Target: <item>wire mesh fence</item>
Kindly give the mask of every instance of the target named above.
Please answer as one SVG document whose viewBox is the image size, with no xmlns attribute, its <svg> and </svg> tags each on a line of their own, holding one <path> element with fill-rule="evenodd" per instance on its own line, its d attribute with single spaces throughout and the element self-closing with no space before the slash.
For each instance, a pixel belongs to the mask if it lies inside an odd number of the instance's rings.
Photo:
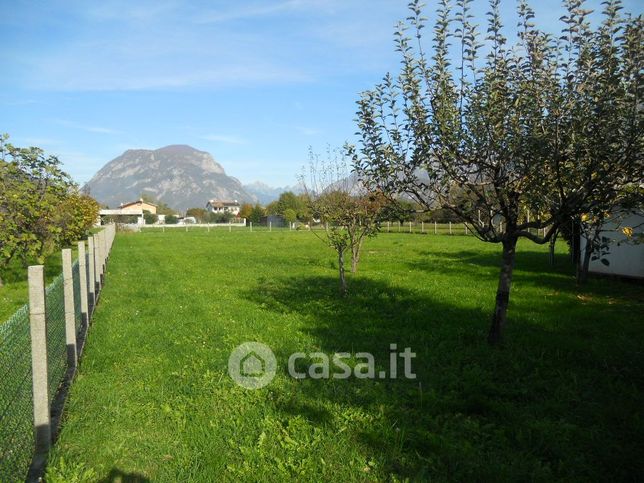
<svg viewBox="0 0 644 483">
<path fill-rule="evenodd" d="M 81 336 L 82 326 L 81 290 L 80 267 L 78 259 L 72 266 L 73 284 L 74 301 L 75 323 L 77 339 Z"/>
<path fill-rule="evenodd" d="M 47 287 L 45 296 L 46 306 L 48 372 L 49 400 L 53 399 L 65 374 L 67 366 L 67 354 L 65 330 L 64 284 L 62 273 Z"/>
<path fill-rule="evenodd" d="M 34 445 L 32 410 L 33 406 L 31 374 L 31 347 L 29 317 L 29 307 L 26 305 L 21 308 L 6 322 L 0 326 L 0 481 L 6 481 L 5 476 L 25 475 L 30 464 Z"/>
<path fill-rule="evenodd" d="M 6 322 L 0 321 L 0 482 L 24 480 L 30 470 L 38 437 L 34 432 L 34 388 L 38 379 L 34 376 L 32 363 L 32 333 L 30 307 L 28 303 L 22 307 Z M 46 378 L 49 387 L 40 393 L 48 396 L 48 410 L 68 375 L 68 362 L 65 311 L 64 277 L 61 273 L 44 289 L 45 311 L 46 354 L 42 351 L 42 358 L 46 357 L 48 364 Z M 89 288 L 82 286 L 80 274 L 81 267 L 77 259 L 71 266 L 73 286 L 74 318 L 77 340 L 83 340 L 88 325 L 82 314 L 81 293 Z M 99 255 L 101 263 L 105 262 L 114 239 L 115 229 L 108 226 L 96 243 L 102 243 L 102 250 Z M 86 263 L 87 276 L 85 282 L 89 285 L 90 265 Z M 42 280 L 37 284 L 42 294 Z M 85 261 L 89 263 L 89 254 L 85 254 Z M 62 391 L 58 397 L 66 395 Z M 43 371 L 41 380 L 45 380 Z M 37 352 L 33 357 L 39 358 Z"/>
</svg>

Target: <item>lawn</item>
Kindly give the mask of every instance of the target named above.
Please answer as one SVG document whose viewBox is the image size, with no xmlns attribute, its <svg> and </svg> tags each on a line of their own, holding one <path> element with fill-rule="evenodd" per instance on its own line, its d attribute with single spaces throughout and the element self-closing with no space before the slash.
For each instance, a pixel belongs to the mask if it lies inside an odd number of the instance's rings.
<svg viewBox="0 0 644 483">
<path fill-rule="evenodd" d="M 308 232 L 189 232 L 118 234 L 108 269 L 107 282 L 91 328 L 80 371 L 72 389 L 61 434 L 51 457 L 49 481 L 226 481 L 495 480 L 547 481 L 634 480 L 643 478 L 644 419 L 643 286 L 606 280 L 593 280 L 583 290 L 575 287 L 568 258 L 562 250 L 553 269 L 548 265 L 546 249 L 527 242 L 520 244 L 505 344 L 501 349 L 488 348 L 485 339 L 497 283 L 499 248 L 464 236 L 384 234 L 367 242 L 358 275 L 350 278 L 350 297 L 338 298 L 334 254 Z M 296 380 L 287 375 L 286 362 L 292 352 L 371 352 L 379 369 L 388 369 L 389 343 L 417 352 L 412 366 L 417 379 Z M 270 345 L 278 360 L 277 378 L 264 389 L 250 390 L 237 386 L 227 373 L 228 356 L 235 347 L 249 340 Z"/>
</svg>

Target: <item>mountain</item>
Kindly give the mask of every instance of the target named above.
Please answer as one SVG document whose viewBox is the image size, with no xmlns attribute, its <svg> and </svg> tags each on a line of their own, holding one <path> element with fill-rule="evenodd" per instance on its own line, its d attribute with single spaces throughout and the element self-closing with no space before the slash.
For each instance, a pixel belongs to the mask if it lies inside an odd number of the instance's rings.
<svg viewBox="0 0 644 483">
<path fill-rule="evenodd" d="M 245 190 L 239 180 L 226 174 L 224 169 L 209 153 L 198 150 L 186 145 L 172 145 L 155 150 L 136 149 L 128 150 L 104 166 L 86 185 L 91 195 L 101 203 L 116 209 L 121 204 L 139 199 L 142 194 L 149 195 L 177 210 L 183 211 L 192 207 L 204 207 L 209 199 L 228 200 L 236 200 L 240 202 L 256 202 L 257 198 Z"/>
<path fill-rule="evenodd" d="M 297 194 L 303 191 L 302 187 L 299 185 L 288 186 L 275 188 L 259 181 L 250 184 L 244 185 L 244 189 L 250 194 L 255 196 L 260 204 L 265 205 L 278 199 L 283 192 L 290 191 Z"/>
</svg>

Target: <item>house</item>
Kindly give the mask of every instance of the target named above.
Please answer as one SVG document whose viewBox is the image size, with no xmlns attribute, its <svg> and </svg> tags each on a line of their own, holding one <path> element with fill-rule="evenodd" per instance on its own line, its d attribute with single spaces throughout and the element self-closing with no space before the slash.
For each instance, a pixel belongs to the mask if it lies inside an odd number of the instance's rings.
<svg viewBox="0 0 644 483">
<path fill-rule="evenodd" d="M 209 200 L 206 205 L 206 210 L 211 213 L 230 213 L 235 216 L 239 215 L 240 209 L 240 204 L 237 200 L 229 201 Z"/>
<path fill-rule="evenodd" d="M 119 205 L 121 210 L 140 210 L 144 212 L 146 211 L 156 215 L 157 211 L 157 205 L 147 202 L 142 199 L 138 199 L 140 200 Z"/>
</svg>

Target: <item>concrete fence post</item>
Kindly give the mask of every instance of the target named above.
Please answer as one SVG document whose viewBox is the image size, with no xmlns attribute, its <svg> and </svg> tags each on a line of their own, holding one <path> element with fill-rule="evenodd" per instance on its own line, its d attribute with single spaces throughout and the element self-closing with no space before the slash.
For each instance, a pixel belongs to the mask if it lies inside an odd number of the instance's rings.
<svg viewBox="0 0 644 483">
<path fill-rule="evenodd" d="M 449 234 L 452 235 L 452 223 L 453 222 L 449 221 Z"/>
<path fill-rule="evenodd" d="M 64 299 L 65 321 L 65 328 L 67 352 L 67 361 L 69 367 L 77 367 L 77 344 L 76 339 L 75 316 L 74 285 L 72 267 L 72 254 L 71 249 L 63 249 L 62 254 Z"/>
<path fill-rule="evenodd" d="M 410 220 L 409 225 L 409 233 L 412 233 L 412 223 Z"/>
<path fill-rule="evenodd" d="M 88 278 L 87 282 L 88 286 L 88 303 L 92 310 L 92 312 L 96 304 L 96 280 L 95 276 L 96 272 L 95 267 L 95 254 L 94 239 L 91 235 L 88 239 L 88 266 L 87 268 Z M 89 311 L 88 313 L 88 321 L 89 319 Z"/>
<path fill-rule="evenodd" d="M 46 311 L 44 276 L 44 269 L 42 265 L 28 267 L 28 274 L 31 347 L 32 365 L 33 414 L 34 426 L 35 448 L 36 455 L 46 455 L 50 448 L 51 442 L 51 429 L 48 382 Z"/>
<path fill-rule="evenodd" d="M 81 319 L 83 324 L 87 324 L 89 317 L 88 290 L 87 273 L 86 254 L 84 241 L 80 241 L 78 244 L 78 254 L 80 282 Z"/>
<path fill-rule="evenodd" d="M 434 225 L 434 233 L 436 236 L 437 232 L 437 223 L 435 220 Z"/>
<path fill-rule="evenodd" d="M 232 225 L 229 221 L 229 232 L 232 232 Z"/>
<path fill-rule="evenodd" d="M 390 223 L 388 220 L 387 225 L 387 231 L 389 234 L 390 230 Z"/>
<path fill-rule="evenodd" d="M 272 222 L 269 222 L 269 232 L 272 232 Z"/>
<path fill-rule="evenodd" d="M 424 233 L 424 221 L 421 221 L 421 233 Z"/>
</svg>

